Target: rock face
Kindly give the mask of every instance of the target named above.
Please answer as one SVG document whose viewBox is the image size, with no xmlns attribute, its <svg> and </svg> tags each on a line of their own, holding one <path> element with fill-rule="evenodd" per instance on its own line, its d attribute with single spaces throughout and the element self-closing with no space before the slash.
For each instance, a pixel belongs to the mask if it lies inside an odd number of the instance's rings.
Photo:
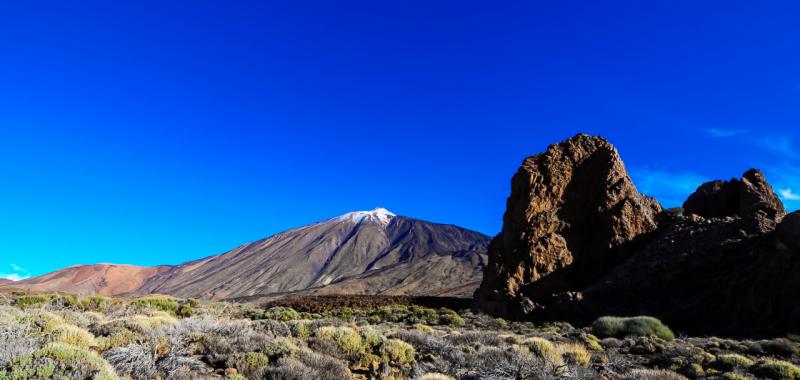
<svg viewBox="0 0 800 380">
<path fill-rule="evenodd" d="M 698 188 L 696 192 L 687 199 L 683 206 L 685 215 L 692 214 L 708 218 L 719 218 L 731 216 L 742 216 L 751 215 L 758 211 L 764 211 L 767 217 L 774 219 L 782 218 L 786 213 L 782 203 L 766 180 L 762 172 L 756 169 L 750 169 L 739 179 L 732 179 L 726 182 L 717 180 L 705 183 Z"/>
<path fill-rule="evenodd" d="M 637 246 L 638 240 L 658 228 L 658 216 L 663 210 L 655 199 L 641 195 L 634 186 L 615 148 L 604 139 L 581 134 L 559 144 L 551 145 L 544 153 L 527 158 L 512 179 L 512 189 L 507 205 L 502 232 L 491 242 L 489 249 L 489 263 L 476 299 L 484 310 L 513 317 L 521 317 L 540 304 L 581 289 L 628 255 Z"/>
<path fill-rule="evenodd" d="M 654 315 L 680 331 L 705 334 L 740 335 L 783 333 L 800 330 L 800 211 L 787 215 L 782 204 L 759 170 L 749 170 L 738 180 L 709 182 L 700 186 L 685 202 L 685 217 L 665 212 L 653 201 L 637 193 L 615 151 L 602 139 L 579 135 L 526 160 L 513 180 L 503 230 L 490 244 L 487 272 L 476 296 L 476 308 L 509 317 L 539 320 L 565 320 L 585 324 L 602 315 Z M 590 157 L 605 157 L 599 165 Z M 566 191 L 574 181 L 579 181 L 572 191 Z"/>
</svg>

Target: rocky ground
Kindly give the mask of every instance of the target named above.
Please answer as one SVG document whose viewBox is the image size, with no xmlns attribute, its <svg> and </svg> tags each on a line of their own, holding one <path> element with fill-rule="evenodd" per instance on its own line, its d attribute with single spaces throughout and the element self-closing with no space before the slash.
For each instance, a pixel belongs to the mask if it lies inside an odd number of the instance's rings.
<svg viewBox="0 0 800 380">
<path fill-rule="evenodd" d="M 319 300 L 306 302 L 292 300 L 298 308 L 308 305 L 317 312 L 298 311 L 284 306 L 257 307 L 252 305 L 194 301 L 155 296 L 133 299 L 48 295 L 0 294 L 0 379 L 119 379 L 202 379 L 206 378 L 249 379 L 584 379 L 800 379 L 799 338 L 791 336 L 759 340 L 736 340 L 708 337 L 688 337 L 677 335 L 653 318 L 604 318 L 582 329 L 562 322 L 538 325 L 528 322 L 514 322 L 461 311 L 415 305 L 414 300 L 402 299 L 400 304 L 392 304 L 388 298 L 362 309 L 363 301 L 323 302 L 332 307 L 321 307 Z"/>
</svg>

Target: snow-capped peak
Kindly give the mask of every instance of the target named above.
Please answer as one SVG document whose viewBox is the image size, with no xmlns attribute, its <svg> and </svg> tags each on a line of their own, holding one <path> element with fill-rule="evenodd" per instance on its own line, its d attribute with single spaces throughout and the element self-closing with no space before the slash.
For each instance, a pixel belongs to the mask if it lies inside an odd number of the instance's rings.
<svg viewBox="0 0 800 380">
<path fill-rule="evenodd" d="M 349 221 L 355 223 L 359 223 L 365 221 L 372 221 L 380 224 L 384 226 L 388 225 L 392 218 L 396 216 L 395 214 L 384 208 L 379 207 L 369 211 L 356 211 L 348 213 L 334 219 L 336 220 L 343 221 Z"/>
</svg>

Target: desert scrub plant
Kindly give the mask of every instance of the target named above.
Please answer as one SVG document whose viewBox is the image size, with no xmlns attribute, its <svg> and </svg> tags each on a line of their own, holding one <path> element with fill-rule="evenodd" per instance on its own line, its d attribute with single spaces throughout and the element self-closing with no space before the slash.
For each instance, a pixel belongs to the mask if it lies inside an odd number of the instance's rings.
<svg viewBox="0 0 800 380">
<path fill-rule="evenodd" d="M 530 352 L 539 357 L 552 362 L 561 362 L 561 357 L 554 344 L 548 340 L 540 337 L 531 337 L 523 340 L 522 345 L 528 348 Z"/>
<path fill-rule="evenodd" d="M 724 371 L 730 371 L 736 369 L 746 369 L 750 367 L 755 364 L 755 361 L 748 358 L 742 355 L 738 354 L 734 354 L 722 354 L 717 356 L 715 361 L 711 364 L 715 368 Z"/>
<path fill-rule="evenodd" d="M 51 341 L 65 344 L 77 347 L 83 349 L 87 349 L 96 345 L 95 337 L 87 331 L 74 325 L 64 324 L 56 328 L 51 332 L 49 337 Z"/>
<path fill-rule="evenodd" d="M 106 312 L 112 306 L 114 302 L 111 298 L 97 295 L 87 296 L 79 299 L 78 304 L 82 310 L 89 311 L 102 312 Z"/>
<path fill-rule="evenodd" d="M 368 349 L 372 349 L 377 347 L 384 343 L 386 338 L 376 329 L 370 326 L 365 326 L 360 328 L 360 332 L 362 336 L 364 343 Z"/>
<path fill-rule="evenodd" d="M 29 365 L 37 362 L 41 359 L 49 359 L 55 361 L 57 373 L 58 377 L 75 378 L 90 378 L 100 380 L 112 380 L 117 379 L 116 374 L 110 364 L 93 352 L 73 346 L 61 343 L 52 343 L 43 348 L 36 351 L 31 355 L 31 360 L 24 364 Z"/>
<path fill-rule="evenodd" d="M 20 319 L 20 323 L 29 325 L 33 332 L 46 334 L 50 333 L 58 327 L 64 324 L 64 322 L 62 318 L 56 314 L 44 311 L 39 311 L 27 314 Z"/>
<path fill-rule="evenodd" d="M 564 343 L 556 345 L 556 350 L 565 362 L 581 366 L 588 366 L 591 361 L 591 355 L 585 347 L 585 346 L 579 343 Z"/>
<path fill-rule="evenodd" d="M 180 305 L 176 300 L 170 297 L 164 296 L 148 296 L 146 297 L 139 298 L 134 301 L 134 305 L 140 307 L 164 311 L 173 315 L 177 315 L 177 311 Z"/>
<path fill-rule="evenodd" d="M 121 347 L 112 348 L 103 354 L 103 358 L 109 362 L 115 369 L 117 374 L 129 377 L 135 380 L 143 380 L 156 378 L 158 374 L 156 363 L 156 356 L 154 350 L 147 344 L 132 344 Z"/>
<path fill-rule="evenodd" d="M 622 380 L 688 380 L 687 378 L 677 373 L 671 371 L 658 369 L 633 369 L 625 374 L 622 378 Z"/>
<path fill-rule="evenodd" d="M 51 300 L 52 296 L 48 295 L 38 294 L 34 294 L 30 295 L 21 295 L 15 298 L 15 305 L 19 307 L 24 309 L 29 308 L 37 308 L 43 306 Z"/>
<path fill-rule="evenodd" d="M 391 363 L 402 364 L 409 364 L 413 362 L 416 354 L 414 347 L 404 341 L 397 339 L 390 339 L 385 341 L 381 347 L 381 355 L 384 360 Z"/>
<path fill-rule="evenodd" d="M 248 352 L 244 353 L 236 353 L 229 358 L 226 365 L 230 368 L 235 368 L 239 373 L 249 378 L 259 378 L 264 368 L 268 366 L 270 361 L 268 356 L 259 352 Z"/>
<path fill-rule="evenodd" d="M 435 330 L 433 328 L 424 324 L 418 323 L 413 326 L 416 330 L 422 331 L 426 333 L 431 333 Z"/>
<path fill-rule="evenodd" d="M 599 318 L 591 324 L 591 328 L 594 335 L 600 337 L 615 337 L 619 338 L 629 336 L 646 336 L 653 335 L 665 340 L 669 341 L 674 339 L 674 333 L 658 319 L 646 316 L 624 317 L 605 316 Z"/>
<path fill-rule="evenodd" d="M 463 326 L 466 323 L 464 319 L 454 311 L 446 308 L 442 308 L 439 312 L 439 323 L 443 325 L 447 325 L 457 327 Z"/>
<path fill-rule="evenodd" d="M 318 338 L 326 339 L 334 341 L 337 345 L 344 353 L 351 354 L 362 352 L 365 349 L 361 335 L 353 329 L 348 327 L 341 327 L 325 326 L 317 329 L 314 334 Z"/>
<path fill-rule="evenodd" d="M 790 362 L 779 360 L 768 359 L 759 363 L 754 366 L 752 372 L 757 376 L 764 378 L 776 380 L 780 379 L 785 380 L 795 380 L 800 379 L 800 368 Z"/>
<path fill-rule="evenodd" d="M 604 350 L 598 338 L 592 334 L 586 333 L 582 333 L 580 336 L 580 340 L 584 343 L 589 350 L 599 352 Z"/>
<path fill-rule="evenodd" d="M 778 339 L 759 341 L 760 346 L 766 353 L 778 356 L 786 357 L 790 357 L 798 353 L 798 349 L 796 343 L 786 338 L 776 338 Z"/>
<path fill-rule="evenodd" d="M 301 339 L 305 339 L 309 337 L 312 333 L 310 321 L 306 320 L 297 320 L 289 324 L 290 330 L 293 337 Z"/>
<path fill-rule="evenodd" d="M 427 373 L 417 378 L 417 380 L 455 380 L 451 377 L 438 373 Z"/>
<path fill-rule="evenodd" d="M 291 308 L 277 306 L 279 307 L 273 307 L 265 310 L 259 308 L 251 309 L 246 312 L 246 315 L 249 319 L 256 320 L 266 319 L 284 322 L 299 319 L 299 313 Z"/>
</svg>

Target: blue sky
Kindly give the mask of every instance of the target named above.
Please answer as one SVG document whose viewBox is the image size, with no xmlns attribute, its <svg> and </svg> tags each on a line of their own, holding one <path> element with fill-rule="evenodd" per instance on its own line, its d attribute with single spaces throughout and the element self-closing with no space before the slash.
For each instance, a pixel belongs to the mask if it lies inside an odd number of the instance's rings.
<svg viewBox="0 0 800 380">
<path fill-rule="evenodd" d="M 403 215 L 459 225 L 493 235 L 499 230 L 510 178 L 523 158 L 579 132 L 603 135 L 617 145 L 639 189 L 675 207 L 703 180 L 738 176 L 751 167 L 761 167 L 791 210 L 800 207 L 800 135 L 800 27 L 797 2 L 710 1 L 630 2 L 523 1 L 495 2 L 452 1 L 130 2 L 6 2 L 0 6 L 0 146 L 0 276 L 22 278 L 79 263 L 171 264 L 223 252 L 247 241 L 351 211 L 381 206 Z"/>
</svg>

